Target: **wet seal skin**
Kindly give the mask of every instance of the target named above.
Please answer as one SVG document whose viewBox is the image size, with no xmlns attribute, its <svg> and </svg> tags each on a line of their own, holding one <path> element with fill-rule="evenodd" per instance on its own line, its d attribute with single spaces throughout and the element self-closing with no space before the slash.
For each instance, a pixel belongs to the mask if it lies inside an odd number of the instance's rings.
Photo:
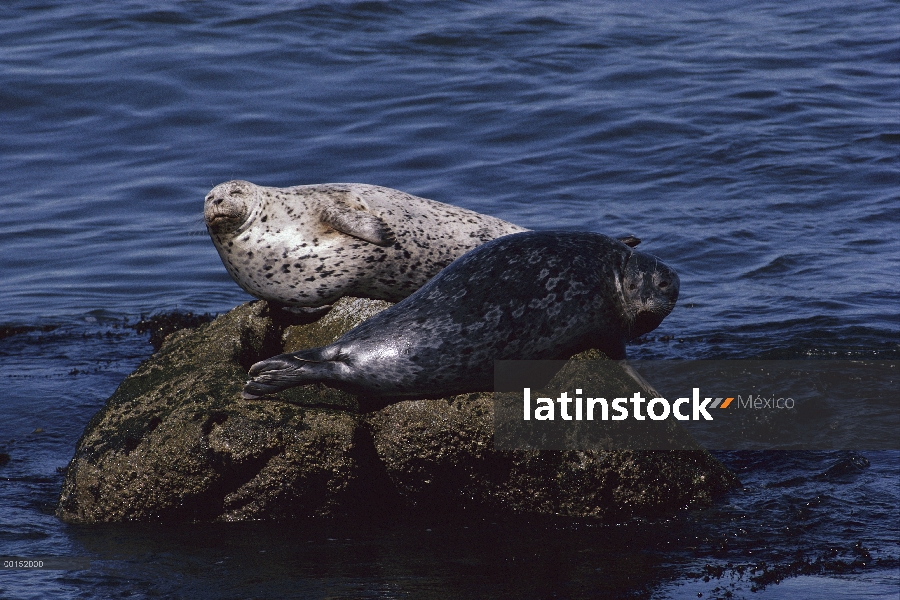
<svg viewBox="0 0 900 600">
<path fill-rule="evenodd" d="M 398 302 L 410 295 L 451 262 L 477 246 L 505 235 L 529 230 L 502 220 L 384 187 L 356 183 L 304 185 L 287 188 L 262 187 L 246 181 L 231 181 L 215 186 L 205 198 L 204 215 L 208 231 L 230 276 L 249 294 L 300 313 L 324 313 L 328 306 L 344 295 Z"/>
<path fill-rule="evenodd" d="M 459 258 L 411 296 L 355 327 L 330 345 L 284 354 L 253 364 L 243 395 L 252 399 L 290 387 L 319 382 L 372 400 L 368 405 L 375 408 L 404 399 L 434 398 L 493 389 L 493 360 L 562 359 L 595 347 L 613 359 L 625 359 L 625 341 L 653 331 L 674 308 L 680 288 L 676 272 L 652 255 L 636 251 L 623 242 L 601 234 L 581 232 L 525 232 L 493 240 Z"/>
</svg>

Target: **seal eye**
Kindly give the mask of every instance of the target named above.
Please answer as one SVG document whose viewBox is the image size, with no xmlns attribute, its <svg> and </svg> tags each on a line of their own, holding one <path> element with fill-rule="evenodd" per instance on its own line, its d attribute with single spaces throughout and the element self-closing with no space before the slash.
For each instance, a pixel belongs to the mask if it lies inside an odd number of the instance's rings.
<svg viewBox="0 0 900 600">
<path fill-rule="evenodd" d="M 659 288 L 664 289 L 669 286 L 669 282 L 665 280 L 662 280 L 658 285 Z"/>
<path fill-rule="evenodd" d="M 633 282 L 629 284 L 629 290 L 632 291 L 636 290 L 637 288 L 637 284 Z"/>
</svg>

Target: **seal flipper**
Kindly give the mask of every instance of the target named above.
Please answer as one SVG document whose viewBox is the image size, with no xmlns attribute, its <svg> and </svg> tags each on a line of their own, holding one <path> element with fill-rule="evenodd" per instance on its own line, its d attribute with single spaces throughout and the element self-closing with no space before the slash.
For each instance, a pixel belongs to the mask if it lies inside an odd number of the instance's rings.
<svg viewBox="0 0 900 600">
<path fill-rule="evenodd" d="M 322 211 L 321 218 L 323 222 L 341 232 L 376 245 L 385 247 L 393 245 L 396 239 L 392 230 L 382 219 L 370 213 L 364 211 L 333 204 Z"/>
<path fill-rule="evenodd" d="M 632 235 L 629 235 L 618 239 L 619 241 L 632 248 L 636 247 L 641 243 L 640 239 Z"/>
<path fill-rule="evenodd" d="M 318 320 L 327 314 L 334 306 L 330 304 L 316 307 L 304 307 L 287 305 L 273 300 L 267 300 L 268 304 L 273 314 L 281 321 L 294 325 L 304 325 Z"/>
<path fill-rule="evenodd" d="M 617 340 L 605 340 L 595 347 L 600 350 L 611 360 L 624 360 L 627 358 L 624 338 Z"/>
<path fill-rule="evenodd" d="M 251 378 L 245 385 L 242 392 L 242 397 L 246 399 L 254 399 L 292 387 L 321 381 L 324 377 L 323 367 L 330 361 L 323 360 L 321 349 L 315 348 L 290 354 L 281 354 L 266 360 L 255 363 L 250 369 L 249 374 Z"/>
</svg>

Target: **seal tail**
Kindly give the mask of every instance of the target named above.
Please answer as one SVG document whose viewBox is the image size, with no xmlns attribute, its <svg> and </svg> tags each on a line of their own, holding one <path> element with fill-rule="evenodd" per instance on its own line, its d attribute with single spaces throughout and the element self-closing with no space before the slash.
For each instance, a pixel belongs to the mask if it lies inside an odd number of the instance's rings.
<svg viewBox="0 0 900 600">
<path fill-rule="evenodd" d="M 282 354 L 254 364 L 250 369 L 249 374 L 251 378 L 245 385 L 242 392 L 242 397 L 246 399 L 254 399 L 283 390 L 287 388 L 322 381 L 322 373 L 321 366 L 328 361 L 324 360 L 320 349 L 311 349 L 289 354 Z"/>
</svg>

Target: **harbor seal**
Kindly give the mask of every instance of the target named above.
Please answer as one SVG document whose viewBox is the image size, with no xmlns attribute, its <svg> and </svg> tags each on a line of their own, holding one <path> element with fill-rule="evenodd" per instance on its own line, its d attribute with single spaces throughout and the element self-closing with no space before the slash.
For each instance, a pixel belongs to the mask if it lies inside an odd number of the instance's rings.
<svg viewBox="0 0 900 600">
<path fill-rule="evenodd" d="M 636 251 L 620 241 L 601 234 L 582 232 L 527 232 L 502 237 L 482 245 L 459 258 L 411 296 L 358 325 L 330 345 L 281 355 L 253 364 L 243 397 L 254 398 L 294 386 L 318 382 L 374 400 L 379 406 L 404 399 L 439 397 L 493 389 L 493 360 L 565 359 L 590 348 L 600 349 L 611 359 L 625 359 L 625 341 L 654 330 L 675 306 L 680 284 L 676 272 L 652 255 Z"/>
<path fill-rule="evenodd" d="M 307 185 L 284 188 L 262 187 L 246 181 L 230 181 L 214 187 L 205 198 L 204 215 L 208 231 L 225 266 L 232 278 L 251 295 L 298 311 L 326 307 L 344 295 L 398 302 L 412 293 L 458 257 L 489 240 L 529 230 L 487 215 L 378 186 L 354 183 Z"/>
</svg>

